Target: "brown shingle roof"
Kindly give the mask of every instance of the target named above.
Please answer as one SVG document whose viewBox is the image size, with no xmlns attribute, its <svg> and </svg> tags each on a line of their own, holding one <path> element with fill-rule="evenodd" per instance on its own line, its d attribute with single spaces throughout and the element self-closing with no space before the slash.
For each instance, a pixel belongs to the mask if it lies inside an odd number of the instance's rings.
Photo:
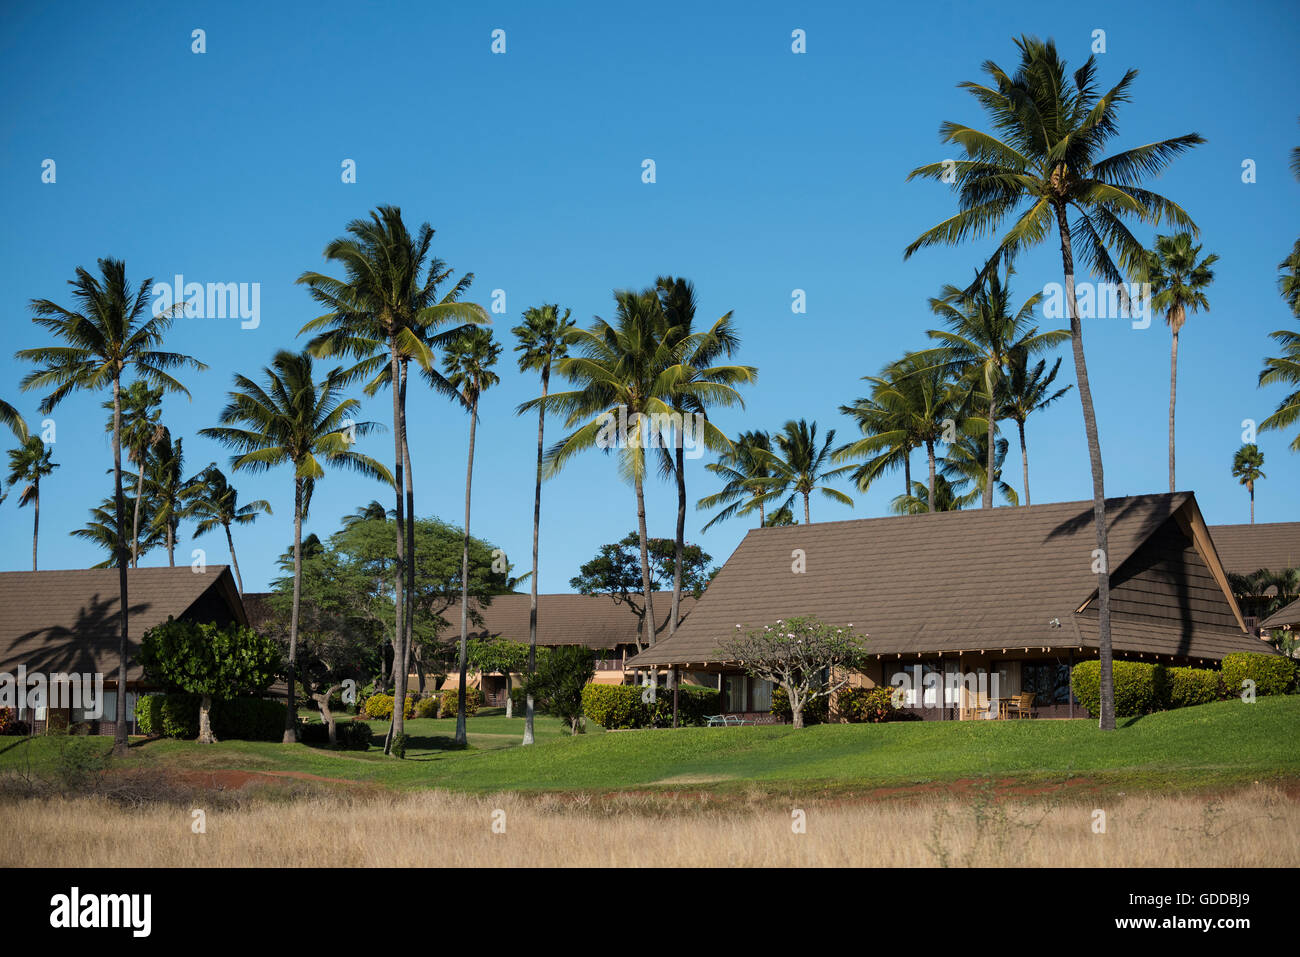
<svg viewBox="0 0 1300 957">
<path fill-rule="evenodd" d="M 1091 501 L 1012 508 L 984 509 L 751 530 L 716 577 L 678 634 L 635 657 L 632 666 L 718 662 L 717 640 L 722 636 L 790 616 L 810 615 L 869 634 L 868 650 L 873 653 L 925 653 L 1021 647 L 1095 647 L 1095 575 L 1091 569 L 1095 544 Z M 1191 527 L 1201 519 L 1192 494 L 1184 492 L 1107 500 L 1115 649 L 1215 658 L 1226 650 L 1269 650 L 1240 629 L 1235 604 L 1214 577 L 1213 549 L 1207 564 L 1193 543 Z M 806 572 L 792 571 L 796 548 L 805 554 Z"/>
<path fill-rule="evenodd" d="M 538 595 L 538 645 L 549 646 L 580 644 L 596 650 L 611 649 L 620 644 L 636 645 L 640 619 L 627 605 L 608 596 L 563 593 Z M 469 636 L 475 638 L 495 636 L 521 642 L 529 641 L 530 594 L 507 594 L 493 597 L 490 605 L 478 609 L 483 619 L 481 627 L 470 623 Z M 663 635 L 671 609 L 672 592 L 655 592 L 654 597 L 655 614 Z M 451 633 L 459 637 L 460 603 L 456 602 L 441 615 L 451 626 L 444 639 Z M 684 594 L 681 599 L 681 613 L 683 622 L 697 600 Z"/>
<path fill-rule="evenodd" d="M 109 682 L 116 680 L 120 630 L 118 569 L 104 569 L 0 573 L 0 672 L 14 673 L 20 663 L 30 671 L 103 673 Z M 142 568 L 128 571 L 128 681 L 139 681 L 143 674 L 136 660 L 143 632 L 168 618 L 189 615 L 199 620 L 231 620 L 246 623 L 244 610 L 228 566 L 221 565 L 197 573 L 188 566 L 173 568 Z"/>
<path fill-rule="evenodd" d="M 1300 598 L 1279 610 L 1260 623 L 1260 627 L 1267 629 L 1278 628 L 1288 624 L 1294 626 L 1300 624 Z"/>
<path fill-rule="evenodd" d="M 1230 573 L 1246 575 L 1262 569 L 1276 572 L 1300 566 L 1300 522 L 1282 522 L 1278 523 L 1243 524 L 1210 526 L 1210 533 L 1225 569 Z"/>
</svg>

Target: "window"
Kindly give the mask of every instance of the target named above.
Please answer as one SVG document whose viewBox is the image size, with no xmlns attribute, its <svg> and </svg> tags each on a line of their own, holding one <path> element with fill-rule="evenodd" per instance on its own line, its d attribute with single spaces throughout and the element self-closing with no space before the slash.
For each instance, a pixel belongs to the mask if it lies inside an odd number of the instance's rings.
<svg viewBox="0 0 1300 957">
<path fill-rule="evenodd" d="M 1041 705 L 1069 703 L 1069 669 L 1067 665 L 1051 662 L 1023 662 L 1021 666 L 1021 685 L 1023 691 L 1036 694 L 1035 703 Z"/>
<path fill-rule="evenodd" d="M 766 712 L 771 710 L 772 683 L 766 679 L 750 678 L 750 687 L 749 710 L 755 712 Z"/>
</svg>

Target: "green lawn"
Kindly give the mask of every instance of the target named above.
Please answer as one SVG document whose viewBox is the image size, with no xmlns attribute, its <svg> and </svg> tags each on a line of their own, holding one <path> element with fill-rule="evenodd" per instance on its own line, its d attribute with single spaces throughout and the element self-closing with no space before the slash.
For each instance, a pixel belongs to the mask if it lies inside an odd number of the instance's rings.
<svg viewBox="0 0 1300 957">
<path fill-rule="evenodd" d="M 756 785 L 769 792 L 800 790 L 852 791 L 990 777 L 1030 783 L 1086 778 L 1103 787 L 1192 788 L 1300 777 L 1300 697 L 1262 698 L 1255 704 L 1230 701 L 1121 721 L 1118 731 L 1102 734 L 1092 721 L 929 722 L 818 726 L 797 731 L 784 726 L 600 732 L 570 738 L 555 719 L 538 718 L 538 745 L 518 748 L 523 720 L 490 713 L 469 720 L 469 750 L 448 750 L 455 720 L 413 720 L 407 723 L 412 744 L 405 762 L 383 757 L 379 751 L 347 752 L 267 743 L 225 742 L 210 747 L 182 741 L 147 741 L 133 745 L 130 763 L 198 769 L 282 770 L 374 783 L 400 788 L 433 786 L 473 792 L 703 788 L 741 789 Z M 0 770 L 50 764 L 62 740 L 0 741 Z M 89 739 L 108 750 L 109 739 Z M 378 737 L 387 727 L 373 722 Z"/>
</svg>

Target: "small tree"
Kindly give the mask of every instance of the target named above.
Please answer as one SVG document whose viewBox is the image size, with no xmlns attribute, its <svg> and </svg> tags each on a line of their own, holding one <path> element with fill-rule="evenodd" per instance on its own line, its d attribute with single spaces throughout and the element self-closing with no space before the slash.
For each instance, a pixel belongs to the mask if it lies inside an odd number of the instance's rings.
<svg viewBox="0 0 1300 957">
<path fill-rule="evenodd" d="M 513 717 L 513 712 L 511 695 L 513 673 L 526 673 L 529 657 L 529 645 L 498 638 L 472 640 L 468 644 L 468 663 L 471 670 L 484 674 L 504 674 L 506 685 L 506 718 Z"/>
<path fill-rule="evenodd" d="M 583 713 L 582 689 L 594 679 L 596 653 L 581 645 L 557 646 L 547 655 L 538 659 L 536 672 L 525 683 L 526 692 L 535 699 L 545 702 L 551 713 L 568 721 L 572 734 L 578 733 L 578 723 Z"/>
<path fill-rule="evenodd" d="M 743 634 L 738 623 L 736 634 L 718 643 L 728 660 L 740 662 L 747 674 L 779 684 L 786 691 L 792 712 L 794 729 L 803 728 L 803 709 L 818 697 L 828 697 L 847 685 L 852 671 L 862 669 L 867 661 L 863 640 L 868 636 L 854 634 L 852 623 L 837 627 L 825 623 L 813 616 L 788 618 Z"/>
<path fill-rule="evenodd" d="M 198 743 L 216 743 L 211 729 L 210 712 L 213 699 L 224 700 L 264 691 L 282 670 L 283 656 L 278 643 L 246 626 L 191 622 L 168 617 L 167 621 L 151 629 L 143 636 L 140 659 L 146 677 L 171 690 L 201 695 Z"/>
</svg>

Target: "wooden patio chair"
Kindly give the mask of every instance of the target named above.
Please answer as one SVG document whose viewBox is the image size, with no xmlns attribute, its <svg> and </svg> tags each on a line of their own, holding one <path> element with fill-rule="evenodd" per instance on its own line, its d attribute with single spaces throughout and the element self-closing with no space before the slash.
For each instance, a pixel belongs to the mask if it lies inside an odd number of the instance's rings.
<svg viewBox="0 0 1300 957">
<path fill-rule="evenodd" d="M 959 720 L 977 720 L 985 717 L 988 710 L 988 703 L 982 694 L 967 694 L 963 692 L 963 703 L 959 710 Z"/>
<path fill-rule="evenodd" d="M 1031 711 L 1035 697 L 1035 693 L 1020 693 L 1011 703 L 1009 707 L 1009 716 L 1017 718 L 1032 718 Z"/>
</svg>

